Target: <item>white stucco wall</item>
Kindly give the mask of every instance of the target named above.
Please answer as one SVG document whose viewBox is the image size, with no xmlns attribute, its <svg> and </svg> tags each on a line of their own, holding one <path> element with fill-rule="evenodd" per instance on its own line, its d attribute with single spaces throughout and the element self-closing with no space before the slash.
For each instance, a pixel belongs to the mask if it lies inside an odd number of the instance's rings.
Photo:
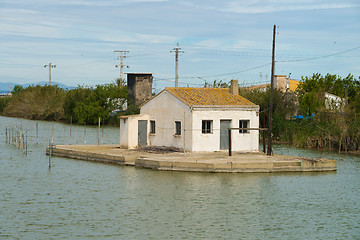
<svg viewBox="0 0 360 240">
<path fill-rule="evenodd" d="M 139 115 L 132 115 L 120 118 L 120 147 L 123 148 L 132 149 L 137 148 L 138 144 L 138 121 L 141 120 L 149 120 L 149 115 L 143 114 Z M 149 125 L 148 128 L 149 130 Z"/>
<path fill-rule="evenodd" d="M 198 152 L 201 151 L 220 151 L 220 120 L 231 120 L 231 128 L 239 128 L 239 120 L 249 120 L 250 124 L 249 128 L 259 128 L 259 117 L 257 116 L 258 108 L 245 108 L 243 109 L 239 108 L 235 109 L 215 108 L 214 109 L 208 108 L 203 109 L 199 108 L 193 108 L 192 133 L 192 138 L 193 144 L 192 151 Z M 232 130 L 232 151 L 258 151 L 259 147 L 259 131 L 255 130 L 247 131 L 250 133 L 239 133 L 239 130 Z M 202 120 L 213 120 L 213 130 L 211 134 L 203 134 L 201 130 L 202 128 Z"/>
<path fill-rule="evenodd" d="M 121 118 L 120 121 L 120 148 L 128 149 L 128 141 L 129 129 L 128 118 Z"/>
<path fill-rule="evenodd" d="M 166 91 L 164 91 L 158 95 L 158 96 L 142 106 L 141 109 L 141 114 L 149 114 L 149 120 L 154 120 L 156 126 L 156 130 L 155 134 L 150 134 L 150 121 L 148 127 L 148 144 L 156 146 L 173 146 L 184 150 L 184 145 L 186 151 L 191 151 L 192 138 L 190 128 L 191 130 L 191 114 L 190 107 L 176 98 L 176 97 Z M 181 135 L 177 136 L 175 134 L 175 121 L 181 121 Z M 185 133 L 184 130 L 184 121 L 185 123 Z M 184 139 L 184 134 L 185 136 L 185 142 Z"/>
<path fill-rule="evenodd" d="M 327 109 L 334 110 L 343 110 L 344 103 L 345 101 L 341 97 L 328 93 L 325 92 L 325 106 Z"/>
</svg>

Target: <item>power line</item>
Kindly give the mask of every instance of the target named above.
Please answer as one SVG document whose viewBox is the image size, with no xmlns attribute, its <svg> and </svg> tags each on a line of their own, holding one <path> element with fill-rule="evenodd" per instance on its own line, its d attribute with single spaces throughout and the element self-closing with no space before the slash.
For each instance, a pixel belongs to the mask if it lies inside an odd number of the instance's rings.
<svg viewBox="0 0 360 240">
<path fill-rule="evenodd" d="M 344 51 L 331 54 L 321 56 L 317 57 L 301 59 L 285 61 L 275 61 L 277 62 L 281 62 L 279 63 L 286 62 L 296 62 L 307 61 L 319 59 L 333 56 L 342 54 L 348 52 L 355 50 L 360 48 L 360 47 L 354 47 L 356 48 L 349 49 Z"/>
<path fill-rule="evenodd" d="M 264 67 L 272 64 L 270 63 L 266 63 L 268 64 L 265 64 L 258 66 L 247 69 L 242 70 L 235 72 L 221 74 L 215 75 L 206 76 L 202 76 L 199 78 L 206 78 L 219 77 L 223 76 L 232 75 L 249 71 Z M 181 77 L 181 79 L 198 79 L 199 77 L 200 76 L 188 76 L 184 77 Z M 160 79 L 164 81 L 174 79 L 172 78 L 161 78 L 163 79 Z"/>
<path fill-rule="evenodd" d="M 272 64 L 270 63 L 266 63 L 268 64 L 265 64 L 251 68 L 242 70 L 235 72 L 228 73 L 216 75 L 206 76 L 200 76 L 203 78 L 221 77 L 222 76 L 232 75 L 245 72 L 253 70 L 264 67 Z M 196 77 L 192 77 L 190 78 L 194 78 Z"/>
<path fill-rule="evenodd" d="M 189 83 L 185 82 L 178 82 L 178 83 L 187 85 L 198 86 L 203 86 L 204 84 Z M 155 77 L 153 78 L 156 79 L 158 81 L 163 81 L 172 83 L 175 81 L 167 79 L 163 79 Z"/>
</svg>

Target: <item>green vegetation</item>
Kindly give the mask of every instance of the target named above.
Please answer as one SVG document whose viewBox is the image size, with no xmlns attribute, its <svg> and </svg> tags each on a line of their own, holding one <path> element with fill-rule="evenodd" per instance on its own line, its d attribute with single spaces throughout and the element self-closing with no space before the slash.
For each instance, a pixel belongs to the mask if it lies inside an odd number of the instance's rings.
<svg viewBox="0 0 360 240">
<path fill-rule="evenodd" d="M 61 89 L 56 86 L 30 86 L 24 90 L 21 86 L 15 86 L 10 99 L 7 105 L 4 109 L 4 114 L 8 116 L 19 117 L 31 119 L 54 120 L 61 120 L 64 116 L 63 104 L 65 97 L 65 90 Z"/>
<path fill-rule="evenodd" d="M 298 87 L 296 93 L 285 93 L 275 90 L 274 95 L 273 126 L 273 136 L 275 140 L 285 143 L 300 147 L 306 147 L 337 150 L 339 151 L 355 151 L 360 150 L 360 82 L 350 75 L 343 79 L 338 76 L 328 74 L 324 77 L 319 74 L 314 74 L 310 77 L 304 77 Z M 268 111 L 270 91 L 268 88 L 266 91 L 240 89 L 240 94 L 246 98 L 261 106 L 261 111 L 265 111 L 266 125 L 268 121 Z M 342 103 L 337 106 L 327 104 L 324 95 L 324 91 L 338 96 L 342 98 Z M 298 114 L 303 114 L 305 118 L 296 120 L 289 117 Z M 315 113 L 315 116 L 306 120 L 306 116 L 310 116 Z M 260 113 L 261 121 L 263 117 Z"/>
<path fill-rule="evenodd" d="M 5 97 L 0 97 L 0 113 L 3 113 L 5 108 L 8 104 L 11 98 L 12 97 L 7 96 Z"/>
<path fill-rule="evenodd" d="M 99 85 L 94 88 L 89 88 L 81 86 L 72 90 L 64 90 L 55 86 L 30 86 L 24 89 L 22 86 L 15 86 L 12 92 L 12 97 L 4 98 L 0 99 L 0 113 L 8 116 L 25 118 L 29 119 L 46 120 L 63 120 L 70 121 L 71 117 L 73 123 L 84 124 L 97 124 L 100 116 L 102 123 L 116 125 L 118 124 L 117 116 L 121 114 L 132 114 L 139 113 L 139 107 L 130 105 L 124 113 L 123 109 L 128 100 L 128 94 L 127 87 L 119 87 L 114 83 L 109 84 Z M 113 113 L 114 110 L 120 110 L 116 113 Z"/>
<path fill-rule="evenodd" d="M 95 89 L 91 89 L 87 88 L 79 87 L 76 89 L 68 91 L 65 99 L 64 106 L 65 115 L 67 119 L 73 118 L 73 122 L 81 124 L 97 124 L 99 117 L 106 123 L 110 120 L 110 115 L 113 111 L 117 109 L 122 110 L 123 106 L 127 101 L 127 87 L 118 87 L 114 84 L 106 84 L 104 85 L 97 85 Z"/>
</svg>

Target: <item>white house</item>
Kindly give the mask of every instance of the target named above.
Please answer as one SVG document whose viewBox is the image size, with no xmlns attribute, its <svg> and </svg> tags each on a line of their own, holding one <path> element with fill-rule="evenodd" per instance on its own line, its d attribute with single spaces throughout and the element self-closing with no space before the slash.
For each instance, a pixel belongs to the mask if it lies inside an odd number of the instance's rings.
<svg viewBox="0 0 360 240">
<path fill-rule="evenodd" d="M 345 99 L 342 98 L 333 94 L 332 94 L 325 92 L 324 95 L 325 101 L 325 105 L 326 109 L 331 110 L 336 110 L 343 111 L 345 103 Z"/>
<path fill-rule="evenodd" d="M 237 80 L 233 80 L 231 90 L 223 88 L 194 88 L 172 87 L 166 88 L 150 100 L 144 103 L 141 107 L 140 115 L 124 116 L 120 118 L 120 143 L 122 148 L 134 148 L 147 145 L 158 146 L 171 146 L 183 149 L 193 152 L 227 150 L 229 145 L 228 128 L 259 128 L 259 106 L 238 95 L 238 85 Z M 231 134 L 232 151 L 258 151 L 258 140 L 259 132 L 256 130 L 232 130 Z"/>
</svg>

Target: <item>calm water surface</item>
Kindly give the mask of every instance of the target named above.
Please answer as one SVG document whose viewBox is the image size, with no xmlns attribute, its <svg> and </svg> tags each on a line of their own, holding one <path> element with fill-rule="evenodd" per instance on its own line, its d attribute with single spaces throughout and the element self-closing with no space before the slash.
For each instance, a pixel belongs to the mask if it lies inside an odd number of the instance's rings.
<svg viewBox="0 0 360 240">
<path fill-rule="evenodd" d="M 36 122 L 12 118 L 0 117 L 1 128 L 0 153 L 0 239 L 360 239 L 360 157 L 324 152 L 294 149 L 282 146 L 276 146 L 275 153 L 312 157 L 322 157 L 338 160 L 338 171 L 331 173 L 302 173 L 240 174 L 166 172 L 117 166 L 60 158 L 52 158 L 52 167 L 48 169 L 48 158 L 45 154 L 45 148 L 52 133 L 55 144 L 69 144 L 69 125 L 59 123 L 39 122 L 39 144 L 36 144 Z M 25 156 L 21 151 L 5 142 L 5 126 L 22 125 L 29 136 L 29 153 Z M 101 134 L 104 143 L 119 143 L 118 128 L 107 127 Z M 85 142 L 85 127 L 72 125 L 72 143 L 80 144 Z M 88 144 L 97 144 L 98 129 L 94 127 L 86 127 L 86 140 Z"/>
</svg>

